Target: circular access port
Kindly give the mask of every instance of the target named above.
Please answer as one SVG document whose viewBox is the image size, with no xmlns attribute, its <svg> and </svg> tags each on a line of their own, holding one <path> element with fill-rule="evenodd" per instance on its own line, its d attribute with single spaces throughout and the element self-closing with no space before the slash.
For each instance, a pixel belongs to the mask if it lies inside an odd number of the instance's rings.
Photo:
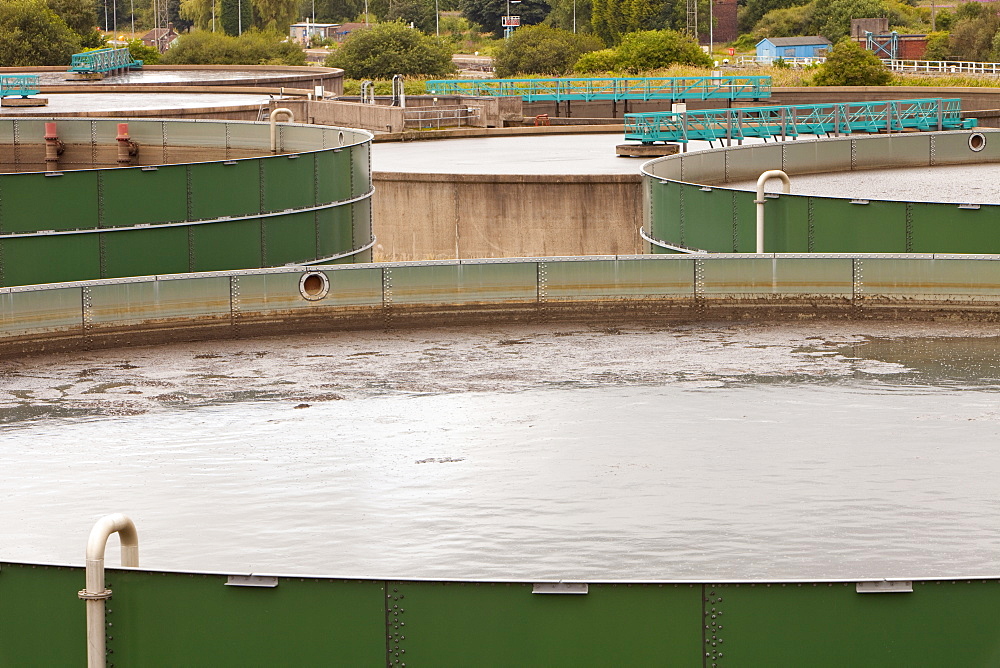
<svg viewBox="0 0 1000 668">
<path fill-rule="evenodd" d="M 345 140 L 345 136 L 344 134 L 341 130 L 338 134 L 338 140 L 339 146 L 344 146 Z"/>
<path fill-rule="evenodd" d="M 306 299 L 312 301 L 323 299 L 329 293 L 329 279 L 323 272 L 311 272 L 302 275 L 300 279 L 299 287 L 301 295 Z"/>
<path fill-rule="evenodd" d="M 986 145 L 986 138 L 984 134 L 976 132 L 970 135 L 968 143 L 971 150 L 975 152 L 982 151 Z"/>
</svg>

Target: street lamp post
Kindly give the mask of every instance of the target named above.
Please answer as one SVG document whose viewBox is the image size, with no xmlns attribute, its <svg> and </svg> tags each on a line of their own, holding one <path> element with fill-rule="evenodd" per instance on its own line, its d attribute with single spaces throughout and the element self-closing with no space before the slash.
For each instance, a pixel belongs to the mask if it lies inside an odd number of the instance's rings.
<svg viewBox="0 0 1000 668">
<path fill-rule="evenodd" d="M 435 19 L 436 35 L 439 39 L 440 36 L 439 19 L 439 7 L 438 0 L 435 0 Z"/>
</svg>

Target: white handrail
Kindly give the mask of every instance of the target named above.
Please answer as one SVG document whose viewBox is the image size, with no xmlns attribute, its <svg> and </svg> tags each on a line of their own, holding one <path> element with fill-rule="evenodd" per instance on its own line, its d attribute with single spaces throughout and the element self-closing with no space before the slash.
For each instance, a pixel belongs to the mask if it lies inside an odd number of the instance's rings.
<svg viewBox="0 0 1000 668">
<path fill-rule="evenodd" d="M 86 588 L 78 592 L 78 597 L 86 601 L 88 668 L 104 668 L 106 664 L 105 619 L 105 600 L 111 597 L 112 591 L 105 588 L 104 556 L 107 542 L 111 534 L 118 532 L 121 545 L 121 565 L 127 567 L 135 567 L 139 566 L 138 551 L 138 538 L 135 526 L 131 519 L 121 513 L 104 516 L 93 527 L 89 536 L 86 551 Z"/>
</svg>

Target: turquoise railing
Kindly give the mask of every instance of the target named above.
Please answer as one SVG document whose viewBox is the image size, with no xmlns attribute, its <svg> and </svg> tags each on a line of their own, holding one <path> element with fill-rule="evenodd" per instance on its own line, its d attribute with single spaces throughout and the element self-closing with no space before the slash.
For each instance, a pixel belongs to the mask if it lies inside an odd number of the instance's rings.
<svg viewBox="0 0 1000 668">
<path fill-rule="evenodd" d="M 969 129 L 976 126 L 976 119 L 961 119 L 961 99 L 915 99 L 908 100 L 861 102 L 702 110 L 675 113 L 671 112 L 635 113 L 625 115 L 625 138 L 647 144 L 659 141 L 685 143 L 694 140 L 741 140 L 747 138 L 778 138 L 793 137 L 803 134 L 814 135 L 849 134 L 853 132 L 880 132 L 884 131 Z"/>
<path fill-rule="evenodd" d="M 0 77 L 0 98 L 17 96 L 26 97 L 39 94 L 40 77 L 37 75 L 5 75 Z"/>
<path fill-rule="evenodd" d="M 133 59 L 128 48 L 109 48 L 74 54 L 71 60 L 70 72 L 89 73 L 103 73 L 116 70 L 127 69 L 141 69 L 144 61 Z"/>
<path fill-rule="evenodd" d="M 771 81 L 769 76 L 721 76 L 715 77 L 592 78 L 520 79 L 464 80 L 434 80 L 426 82 L 426 90 L 431 94 L 499 97 L 520 96 L 525 102 L 542 101 L 588 101 L 663 100 L 750 99 L 755 100 L 771 97 Z"/>
</svg>

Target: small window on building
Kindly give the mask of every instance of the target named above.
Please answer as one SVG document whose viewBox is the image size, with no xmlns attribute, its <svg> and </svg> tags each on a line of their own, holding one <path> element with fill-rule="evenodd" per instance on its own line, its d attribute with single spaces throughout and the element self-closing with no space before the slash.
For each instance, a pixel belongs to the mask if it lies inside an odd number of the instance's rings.
<svg viewBox="0 0 1000 668">
<path fill-rule="evenodd" d="M 793 48 L 785 48 L 784 51 L 784 57 L 794 57 L 795 55 L 795 49 Z"/>
</svg>

